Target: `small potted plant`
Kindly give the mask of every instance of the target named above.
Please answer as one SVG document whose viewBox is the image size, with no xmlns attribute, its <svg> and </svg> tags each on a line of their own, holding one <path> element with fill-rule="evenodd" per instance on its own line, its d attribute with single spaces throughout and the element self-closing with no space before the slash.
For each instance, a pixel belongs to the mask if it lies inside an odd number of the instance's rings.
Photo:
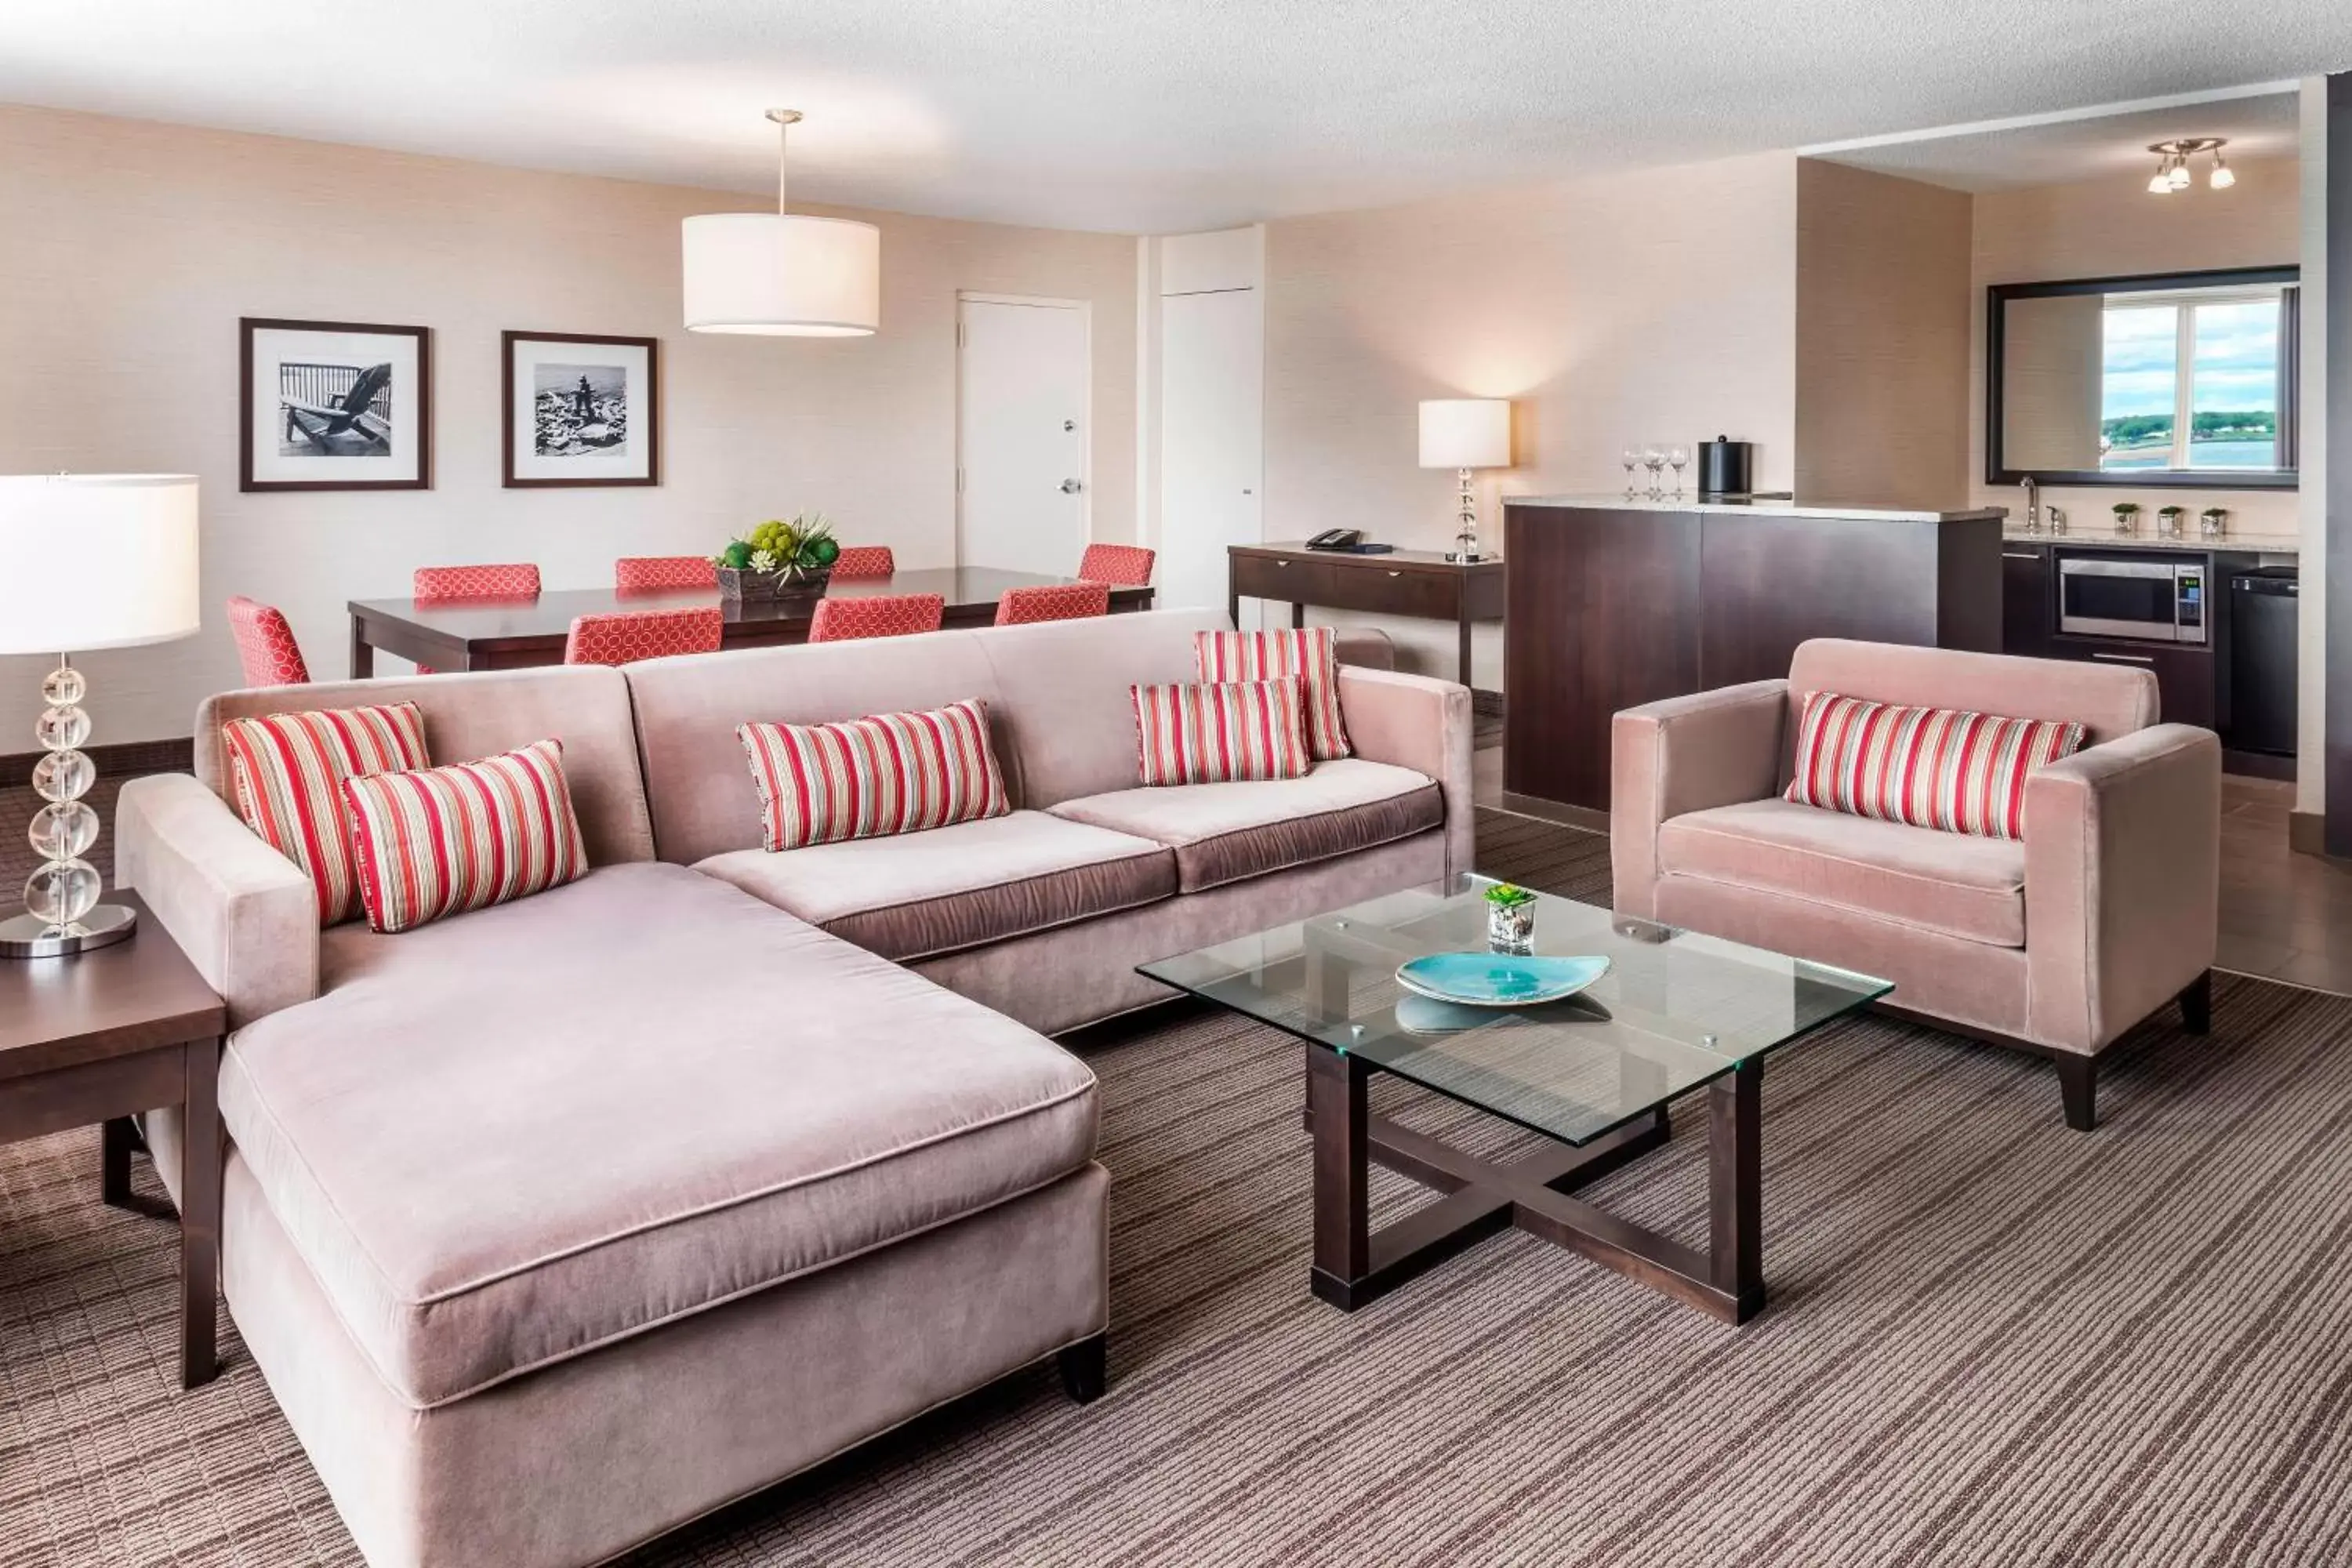
<svg viewBox="0 0 2352 1568">
<path fill-rule="evenodd" d="M 1496 952 L 1519 955 L 1531 954 L 1538 895 L 1526 888 L 1508 883 L 1496 883 L 1487 888 L 1483 895 L 1486 903 L 1489 948 Z"/>
<path fill-rule="evenodd" d="M 747 534 L 732 540 L 713 558 L 723 598 L 755 602 L 822 595 L 840 550 L 829 521 L 820 514 L 801 514 L 792 519 L 762 521 Z"/>
<path fill-rule="evenodd" d="M 2158 509 L 2158 531 L 2160 537 L 2172 538 L 2181 538 L 2186 509 L 2178 505 L 2168 505 Z"/>
<path fill-rule="evenodd" d="M 2208 538 L 2219 538 L 2223 536 L 2226 527 L 2227 509 L 2212 506 L 2200 512 L 2200 534 Z"/>
<path fill-rule="evenodd" d="M 2112 509 L 2116 521 L 2115 531 L 2119 535 L 2130 535 L 2137 532 L 2138 514 L 2142 509 L 2137 502 L 2123 501 L 2115 504 Z"/>
</svg>

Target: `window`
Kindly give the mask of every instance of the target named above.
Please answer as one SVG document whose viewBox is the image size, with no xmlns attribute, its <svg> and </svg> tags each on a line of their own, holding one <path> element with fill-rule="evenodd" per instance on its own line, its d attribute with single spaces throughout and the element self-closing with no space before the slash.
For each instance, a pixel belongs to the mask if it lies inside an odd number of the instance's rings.
<svg viewBox="0 0 2352 1568">
<path fill-rule="evenodd" d="M 2282 375 L 2281 347 L 2284 291 L 2268 286 L 2249 289 L 2200 289 L 2192 295 L 2108 295 L 2102 316 L 2100 471 L 2118 474 L 2140 470 L 2275 470 L 2282 467 L 2279 437 L 2283 391 L 2293 396 Z"/>
</svg>

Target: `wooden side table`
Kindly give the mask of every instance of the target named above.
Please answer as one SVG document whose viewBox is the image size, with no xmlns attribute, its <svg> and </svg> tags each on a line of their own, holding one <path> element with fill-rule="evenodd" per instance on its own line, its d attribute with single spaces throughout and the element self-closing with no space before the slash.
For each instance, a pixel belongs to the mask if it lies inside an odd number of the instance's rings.
<svg viewBox="0 0 2352 1568">
<path fill-rule="evenodd" d="M 217 1062 L 226 1024 L 226 1006 L 135 893 L 110 895 L 139 910 L 138 929 L 131 940 L 90 952 L 57 958 L 0 961 L 0 1142 L 17 1141 L 97 1122 L 102 1123 L 101 1194 L 110 1205 L 147 1211 L 131 1194 L 129 1162 L 136 1139 L 131 1115 L 173 1105 L 185 1109 L 181 1198 L 182 1379 L 184 1389 L 207 1383 L 215 1373 L 217 1264 L 221 1207 L 222 1147 L 216 1100 Z"/>
<path fill-rule="evenodd" d="M 1307 605 L 1454 621 L 1457 637 L 1457 680 L 1472 685 L 1472 623 L 1504 618 L 1506 566 L 1500 556 L 1466 563 L 1449 562 L 1439 552 L 1400 550 L 1380 554 L 1307 551 L 1303 544 L 1229 545 L 1229 618 L 1239 627 L 1239 602 L 1244 596 L 1292 603 L 1292 626 L 1304 626 Z"/>
</svg>

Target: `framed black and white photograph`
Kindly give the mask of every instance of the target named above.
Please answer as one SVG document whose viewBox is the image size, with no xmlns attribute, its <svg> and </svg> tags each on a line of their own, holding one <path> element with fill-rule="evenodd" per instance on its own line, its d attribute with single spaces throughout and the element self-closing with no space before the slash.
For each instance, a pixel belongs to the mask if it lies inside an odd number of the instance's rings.
<svg viewBox="0 0 2352 1568">
<path fill-rule="evenodd" d="M 247 491 L 425 489 L 432 485 L 430 331 L 428 328 L 243 317 L 240 321 L 240 489 Z"/>
<path fill-rule="evenodd" d="M 659 483 L 658 343 L 655 338 L 509 331 L 503 334 L 504 484 L 509 488 L 652 485 Z"/>
</svg>

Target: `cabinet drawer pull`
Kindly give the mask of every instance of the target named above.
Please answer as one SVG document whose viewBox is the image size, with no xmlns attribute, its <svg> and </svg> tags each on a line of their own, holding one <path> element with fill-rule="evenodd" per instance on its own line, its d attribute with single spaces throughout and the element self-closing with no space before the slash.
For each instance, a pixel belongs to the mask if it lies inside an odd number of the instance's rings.
<svg viewBox="0 0 2352 1568">
<path fill-rule="evenodd" d="M 2003 558 L 2008 559 L 2040 561 L 2045 558 L 2039 551 L 2021 552 L 2003 551 Z"/>
<path fill-rule="evenodd" d="M 1402 574 L 1402 570 L 1390 570 L 1386 574 L 1391 578 L 1400 578 Z"/>
<path fill-rule="evenodd" d="M 2119 662 L 2126 662 L 2147 666 L 2153 666 L 2155 662 L 2153 658 L 2105 652 L 2093 652 L 2090 657 L 2094 659 Z"/>
<path fill-rule="evenodd" d="M 1276 567 L 1286 567 L 1291 563 L 1286 559 L 1276 559 L 1274 563 Z"/>
</svg>

